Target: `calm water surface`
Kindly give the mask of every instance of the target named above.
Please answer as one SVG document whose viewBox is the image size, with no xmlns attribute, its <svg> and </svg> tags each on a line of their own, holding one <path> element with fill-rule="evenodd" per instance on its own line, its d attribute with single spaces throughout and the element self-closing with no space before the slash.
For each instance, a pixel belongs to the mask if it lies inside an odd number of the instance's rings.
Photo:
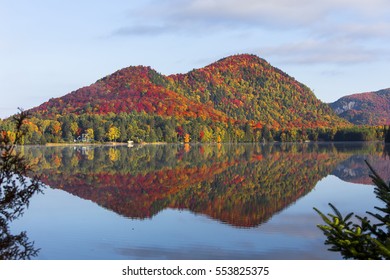
<svg viewBox="0 0 390 280">
<path fill-rule="evenodd" d="M 90 146 L 86 147 L 25 147 L 23 153 L 35 163 L 46 187 L 43 194 L 38 194 L 31 198 L 30 205 L 23 216 L 11 223 L 10 227 L 15 234 L 25 231 L 28 238 L 39 251 L 35 258 L 40 259 L 283 259 L 339 259 L 339 254 L 327 251 L 322 232 L 315 226 L 322 222 L 312 207 L 316 207 L 325 212 L 330 212 L 327 202 L 332 202 L 344 213 L 352 211 L 362 215 L 379 203 L 374 196 L 368 169 L 363 161 L 367 159 L 385 179 L 389 181 L 390 169 L 390 159 L 383 143 L 305 144 L 229 145 L 152 145 L 129 147 Z"/>
</svg>

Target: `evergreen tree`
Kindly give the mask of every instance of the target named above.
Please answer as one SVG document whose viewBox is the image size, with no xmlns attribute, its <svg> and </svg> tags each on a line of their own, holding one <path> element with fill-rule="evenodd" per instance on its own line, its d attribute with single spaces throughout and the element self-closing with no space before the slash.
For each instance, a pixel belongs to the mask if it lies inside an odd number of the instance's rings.
<svg viewBox="0 0 390 280">
<path fill-rule="evenodd" d="M 390 127 L 386 127 L 385 125 L 385 141 L 386 143 L 390 143 Z"/>
<path fill-rule="evenodd" d="M 372 173 L 371 177 L 375 186 L 374 192 L 377 198 L 384 202 L 385 207 L 375 207 L 380 213 L 367 212 L 373 219 L 371 220 L 367 217 L 362 217 L 355 215 L 360 224 L 354 223 L 351 220 L 353 213 L 350 213 L 344 217 L 335 206 L 330 203 L 329 204 L 335 214 L 325 215 L 314 207 L 314 209 L 322 218 L 326 225 L 318 225 L 327 238 L 325 242 L 326 245 L 331 245 L 330 251 L 336 251 L 340 252 L 344 259 L 390 259 L 390 183 L 386 184 L 383 180 L 366 161 L 366 162 Z"/>
<path fill-rule="evenodd" d="M 15 129 L 14 137 L 11 138 L 6 131 L 0 129 L 0 259 L 29 259 L 37 254 L 39 250 L 34 248 L 34 243 L 29 241 L 25 231 L 17 235 L 11 232 L 8 224 L 22 215 L 26 207 L 28 207 L 30 198 L 36 193 L 41 191 L 43 186 L 39 179 L 31 174 L 32 171 L 29 163 L 16 148 L 16 144 L 20 143 L 26 133 L 24 125 L 28 115 L 23 111 L 14 117 Z"/>
</svg>

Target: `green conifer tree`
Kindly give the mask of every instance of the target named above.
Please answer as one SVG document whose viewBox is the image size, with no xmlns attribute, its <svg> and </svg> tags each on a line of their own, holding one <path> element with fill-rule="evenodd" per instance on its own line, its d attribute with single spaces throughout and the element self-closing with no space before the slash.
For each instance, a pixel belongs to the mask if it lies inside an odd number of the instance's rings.
<svg viewBox="0 0 390 280">
<path fill-rule="evenodd" d="M 0 131 L 0 259 L 29 259 L 37 254 L 39 250 L 34 248 L 34 243 L 29 241 L 25 232 L 15 235 L 10 232 L 9 223 L 21 216 L 28 205 L 30 199 L 35 193 L 40 192 L 43 186 L 38 177 L 34 176 L 31 172 L 31 166 L 24 156 L 16 148 L 16 144 L 21 142 L 25 133 L 23 126 L 28 114 L 22 111 L 14 117 L 15 127 L 15 137 L 10 138 L 6 131 Z"/>
<path fill-rule="evenodd" d="M 390 183 L 386 183 L 376 172 L 366 160 L 366 162 L 372 173 L 370 176 L 375 186 L 374 192 L 377 198 L 384 203 L 384 207 L 374 207 L 379 213 L 366 212 L 372 218 L 356 216 L 358 223 L 350 221 L 354 214 L 350 213 L 344 217 L 335 206 L 330 203 L 329 204 L 333 211 L 333 214 L 325 215 L 314 207 L 314 209 L 322 218 L 326 225 L 318 225 L 327 238 L 324 244 L 331 245 L 329 250 L 332 251 L 340 252 L 344 259 L 390 259 Z"/>
</svg>

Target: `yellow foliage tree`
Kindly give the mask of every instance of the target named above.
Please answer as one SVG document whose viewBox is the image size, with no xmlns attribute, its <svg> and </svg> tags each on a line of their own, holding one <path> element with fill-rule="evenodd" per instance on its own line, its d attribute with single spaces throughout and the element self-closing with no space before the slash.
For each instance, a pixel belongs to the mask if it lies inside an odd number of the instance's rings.
<svg viewBox="0 0 390 280">
<path fill-rule="evenodd" d="M 86 131 L 87 134 L 89 139 L 93 140 L 94 138 L 94 132 L 93 128 L 88 128 Z"/>
<path fill-rule="evenodd" d="M 114 141 L 120 137 L 120 131 L 117 127 L 113 126 L 112 125 L 109 129 L 108 134 L 107 132 L 107 137 L 110 141 Z"/>
</svg>

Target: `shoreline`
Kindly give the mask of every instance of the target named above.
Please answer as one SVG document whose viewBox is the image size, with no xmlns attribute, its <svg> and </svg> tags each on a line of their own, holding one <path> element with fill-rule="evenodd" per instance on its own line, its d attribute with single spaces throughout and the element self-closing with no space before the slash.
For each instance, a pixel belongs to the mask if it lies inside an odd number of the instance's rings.
<svg viewBox="0 0 390 280">
<path fill-rule="evenodd" d="M 341 144 L 342 143 L 371 143 L 375 142 L 379 143 L 390 144 L 383 141 L 377 140 L 373 141 L 316 141 L 294 142 L 281 142 L 275 141 L 263 143 L 259 142 L 223 142 L 219 143 L 213 142 L 202 143 L 198 142 L 183 143 L 183 142 L 174 143 L 162 142 L 147 142 L 137 143 L 131 144 L 123 142 L 114 142 L 92 143 L 47 143 L 43 145 L 31 145 L 27 144 L 23 145 L 17 145 L 20 146 L 39 146 L 53 147 L 70 146 L 68 147 L 76 146 L 74 147 L 81 146 L 128 146 L 130 147 L 135 146 L 158 145 L 163 145 L 174 144 L 183 145 L 188 144 L 192 145 L 205 144 L 258 144 L 262 145 L 273 144 L 316 144 L 333 143 L 333 144 L 337 143 Z"/>
<path fill-rule="evenodd" d="M 68 146 L 125 146 L 144 145 L 162 145 L 169 144 L 166 142 L 150 142 L 134 143 L 128 144 L 130 143 L 122 142 L 105 142 L 101 143 L 47 143 L 44 145 L 43 146 L 51 147 Z"/>
<path fill-rule="evenodd" d="M 104 146 L 125 146 L 129 145 L 128 143 L 114 142 L 107 142 L 103 143 L 47 143 L 43 146 L 51 147 L 62 146 Z"/>
</svg>

